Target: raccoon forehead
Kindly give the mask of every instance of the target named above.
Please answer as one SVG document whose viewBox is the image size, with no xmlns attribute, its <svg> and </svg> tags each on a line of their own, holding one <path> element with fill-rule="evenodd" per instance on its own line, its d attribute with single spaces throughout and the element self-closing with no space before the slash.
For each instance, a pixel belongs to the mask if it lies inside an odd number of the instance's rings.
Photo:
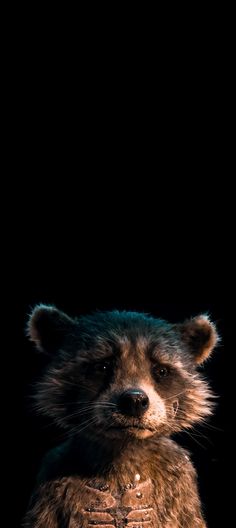
<svg viewBox="0 0 236 528">
<path fill-rule="evenodd" d="M 117 343 L 119 344 L 121 352 L 123 356 L 127 356 L 133 352 L 138 355 L 147 357 L 154 360 L 166 362 L 174 362 L 178 361 L 178 365 L 181 366 L 182 364 L 180 360 L 181 352 L 179 348 L 176 343 L 169 341 L 162 337 L 157 338 L 154 340 L 150 335 L 149 339 L 147 336 L 139 336 L 134 340 L 130 341 L 126 335 L 117 339 Z"/>
<path fill-rule="evenodd" d="M 85 339 L 98 339 L 96 338 L 116 340 L 121 339 L 125 336 L 132 340 L 142 336 L 149 338 L 152 334 L 157 335 L 167 332 L 171 332 L 172 325 L 163 320 L 154 318 L 145 314 L 134 312 L 122 312 L 115 311 L 111 312 L 100 312 L 87 316 L 81 316 L 77 321 L 77 326 L 81 336 Z"/>
<path fill-rule="evenodd" d="M 113 356 L 114 357 L 119 357 L 125 360 L 133 355 L 134 357 L 147 358 L 151 360 L 158 361 L 165 363 L 170 363 L 178 368 L 183 366 L 181 350 L 180 349 L 162 338 L 157 339 L 154 341 L 146 336 L 140 336 L 135 339 L 131 339 L 126 335 L 113 335 L 113 340 L 107 340 L 103 337 L 98 337 L 98 339 L 93 342 L 92 346 L 79 349 L 78 354 L 81 358 L 94 359 L 104 358 Z"/>
</svg>

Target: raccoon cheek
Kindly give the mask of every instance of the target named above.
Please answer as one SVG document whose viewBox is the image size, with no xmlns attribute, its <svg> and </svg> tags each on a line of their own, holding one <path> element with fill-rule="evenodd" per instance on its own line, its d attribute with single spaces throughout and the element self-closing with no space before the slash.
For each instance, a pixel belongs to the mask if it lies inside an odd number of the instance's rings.
<svg viewBox="0 0 236 528">
<path fill-rule="evenodd" d="M 156 404 L 155 409 L 156 407 L 156 414 L 157 418 L 162 420 L 167 418 L 167 411 L 165 403 L 161 400 Z"/>
</svg>

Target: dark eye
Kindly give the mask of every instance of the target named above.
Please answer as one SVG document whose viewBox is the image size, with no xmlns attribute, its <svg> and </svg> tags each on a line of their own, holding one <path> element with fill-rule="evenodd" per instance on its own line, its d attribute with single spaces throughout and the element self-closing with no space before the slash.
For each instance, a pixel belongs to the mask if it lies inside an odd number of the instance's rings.
<svg viewBox="0 0 236 528">
<path fill-rule="evenodd" d="M 102 360 L 104 361 L 100 361 L 94 364 L 93 369 L 96 372 L 102 373 L 106 373 L 111 367 L 112 365 L 112 361 L 110 360 Z"/>
<path fill-rule="evenodd" d="M 163 367 L 158 367 L 155 369 L 155 373 L 158 377 L 159 378 L 165 378 L 169 375 L 169 371 L 168 367 L 161 366 Z"/>
</svg>

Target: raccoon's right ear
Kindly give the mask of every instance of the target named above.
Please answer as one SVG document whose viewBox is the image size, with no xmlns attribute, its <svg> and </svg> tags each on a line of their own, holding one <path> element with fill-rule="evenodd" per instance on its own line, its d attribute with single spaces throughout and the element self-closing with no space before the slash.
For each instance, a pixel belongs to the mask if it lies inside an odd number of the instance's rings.
<svg viewBox="0 0 236 528">
<path fill-rule="evenodd" d="M 64 313 L 53 306 L 51 306 L 40 304 L 41 305 L 36 305 L 31 314 L 27 324 L 27 334 L 31 341 L 35 343 L 38 350 L 43 351 L 47 353 L 51 353 L 58 349 L 62 345 L 66 335 L 69 333 L 73 332 L 76 326 L 76 321 L 71 318 Z"/>
</svg>

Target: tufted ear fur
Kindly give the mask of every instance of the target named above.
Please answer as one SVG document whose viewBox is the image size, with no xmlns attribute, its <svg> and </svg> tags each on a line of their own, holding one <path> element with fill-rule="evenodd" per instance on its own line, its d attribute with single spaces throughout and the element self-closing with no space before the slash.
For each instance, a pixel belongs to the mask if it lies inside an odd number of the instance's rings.
<svg viewBox="0 0 236 528">
<path fill-rule="evenodd" d="M 67 334 L 72 331 L 76 324 L 76 322 L 64 313 L 53 306 L 49 306 L 41 304 L 40 305 L 36 305 L 31 314 L 27 326 L 27 334 L 31 340 L 35 343 L 38 350 L 51 353 L 58 349 L 62 344 L 66 335 Z"/>
<path fill-rule="evenodd" d="M 207 315 L 200 315 L 198 316 L 186 321 L 182 324 L 178 325 L 181 335 L 182 339 L 190 351 L 193 355 L 196 363 L 200 364 L 206 360 L 210 355 L 218 341 L 219 341 L 219 337 L 214 323 L 212 323 Z"/>
</svg>

